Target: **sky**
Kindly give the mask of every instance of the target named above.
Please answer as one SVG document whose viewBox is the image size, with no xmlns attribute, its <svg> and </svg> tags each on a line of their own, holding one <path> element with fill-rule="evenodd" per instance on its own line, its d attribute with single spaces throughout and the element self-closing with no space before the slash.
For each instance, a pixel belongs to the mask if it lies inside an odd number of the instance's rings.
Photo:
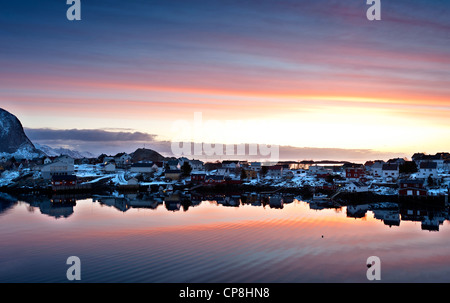
<svg viewBox="0 0 450 303">
<path fill-rule="evenodd" d="M 81 1 L 81 21 L 70 21 L 66 19 L 67 1 L 24 1 L 2 1 L 0 13 L 0 106 L 19 117 L 26 130 L 33 142 L 98 152 L 131 152 L 137 147 L 169 148 L 168 142 L 185 141 L 232 144 L 251 143 L 279 145 L 298 152 L 288 156 L 297 159 L 353 157 L 356 152 L 361 159 L 410 156 L 415 152 L 435 153 L 450 150 L 450 2 L 443 0 L 381 0 L 381 21 L 368 21 L 366 17 L 368 6 L 365 0 L 336 1 L 332 0 L 184 1 L 133 1 L 99 0 Z M 99 141 L 82 135 L 87 133 L 99 135 L 113 132 Z M 201 128 L 196 126 L 201 115 Z"/>
</svg>

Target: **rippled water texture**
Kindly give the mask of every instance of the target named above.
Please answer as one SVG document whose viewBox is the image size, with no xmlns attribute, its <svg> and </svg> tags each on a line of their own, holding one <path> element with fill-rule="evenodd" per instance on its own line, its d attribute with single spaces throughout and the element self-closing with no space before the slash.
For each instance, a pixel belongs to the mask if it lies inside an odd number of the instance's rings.
<svg viewBox="0 0 450 303">
<path fill-rule="evenodd" d="M 226 207 L 207 200 L 187 211 L 170 211 L 162 204 L 155 209 L 133 208 L 123 212 L 116 208 L 89 199 L 76 201 L 76 206 L 49 211 L 19 201 L 0 214 L 0 282 L 66 282 L 66 261 L 69 256 L 78 256 L 81 260 L 81 282 L 366 282 L 366 261 L 369 256 L 378 256 L 381 260 L 381 278 L 383 282 L 450 282 L 450 230 L 448 221 L 444 221 L 437 232 L 422 230 L 421 222 L 401 221 L 399 226 L 388 226 L 381 220 L 374 218 L 374 213 L 370 210 L 361 218 L 348 217 L 346 208 L 313 210 L 308 203 L 295 200 L 281 209 L 260 206 L 242 205 L 238 207 Z"/>
</svg>

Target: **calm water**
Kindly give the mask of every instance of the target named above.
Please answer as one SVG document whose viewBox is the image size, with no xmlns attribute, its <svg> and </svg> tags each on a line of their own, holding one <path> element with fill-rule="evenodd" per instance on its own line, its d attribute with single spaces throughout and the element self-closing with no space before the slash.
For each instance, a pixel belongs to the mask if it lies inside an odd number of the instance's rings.
<svg viewBox="0 0 450 303">
<path fill-rule="evenodd" d="M 281 206 L 278 198 L 272 198 L 272 204 L 258 198 L 248 199 L 244 205 L 238 199 L 208 198 L 196 199 L 189 208 L 173 197 L 164 201 L 140 199 L 134 195 L 126 199 L 106 198 L 90 198 L 59 206 L 47 199 L 25 202 L 2 198 L 0 209 L 0 282 L 66 282 L 67 261 L 68 256 L 78 256 L 81 260 L 81 277 L 83 282 L 366 282 L 366 261 L 369 256 L 378 256 L 381 260 L 381 277 L 383 282 L 450 282 L 450 229 L 447 209 L 429 210 L 404 207 L 368 205 L 356 207 L 327 208 L 322 205 L 289 199 Z"/>
</svg>

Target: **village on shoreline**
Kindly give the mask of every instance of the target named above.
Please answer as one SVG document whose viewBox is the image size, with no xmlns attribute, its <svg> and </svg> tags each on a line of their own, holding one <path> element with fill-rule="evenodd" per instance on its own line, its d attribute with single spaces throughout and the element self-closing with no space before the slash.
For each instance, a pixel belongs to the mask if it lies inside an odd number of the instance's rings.
<svg viewBox="0 0 450 303">
<path fill-rule="evenodd" d="M 156 210 L 163 207 L 170 212 L 187 211 L 204 203 L 227 207 L 239 207 L 250 206 L 274 209 L 283 209 L 295 201 L 305 201 L 311 210 L 318 211 L 331 208 L 340 213 L 344 207 L 348 218 L 364 218 L 370 210 L 376 219 L 388 226 L 399 226 L 401 221 L 420 222 L 422 230 L 438 231 L 445 220 L 449 220 L 448 192 L 450 177 L 448 153 L 441 153 L 433 155 L 413 154 L 411 161 L 398 158 L 385 161 L 368 161 L 363 164 L 333 161 L 285 161 L 268 166 L 263 163 L 232 160 L 206 162 L 184 158 L 168 158 L 157 161 L 146 160 L 143 154 L 155 159 L 155 152 L 151 150 L 140 150 L 136 162 L 136 152 L 132 154 L 121 153 L 114 156 L 74 159 L 66 155 L 29 160 L 2 160 L 0 186 L 0 213 L 4 212 L 21 200 L 33 208 L 38 208 L 42 214 L 58 219 L 73 216 L 78 201 L 87 199 L 104 206 L 111 207 L 124 213 L 132 209 L 147 209 Z M 158 153 L 156 158 L 162 159 Z"/>
<path fill-rule="evenodd" d="M 154 161 L 156 152 L 139 148 L 134 154 L 120 153 L 114 156 L 102 155 L 96 158 L 73 159 L 67 155 L 52 157 L 44 156 L 33 160 L 0 159 L 0 191 L 7 192 L 88 192 L 94 189 L 103 188 L 126 191 L 158 190 L 170 191 L 176 188 L 186 190 L 205 188 L 211 189 L 228 186 L 280 190 L 297 190 L 307 188 L 315 194 L 323 192 L 322 198 L 331 198 L 340 193 L 369 193 L 382 196 L 393 196 L 413 198 L 447 197 L 450 184 L 450 153 L 438 153 L 434 155 L 415 153 L 410 160 L 397 158 L 386 161 L 379 160 L 369 161 L 363 164 L 332 161 L 281 161 L 274 165 L 267 166 L 263 163 L 233 160 L 228 160 L 204 163 L 203 161 L 184 158 L 172 158 L 156 157 L 158 161 Z M 152 157 L 133 157 L 138 152 L 144 155 L 151 153 Z"/>
</svg>

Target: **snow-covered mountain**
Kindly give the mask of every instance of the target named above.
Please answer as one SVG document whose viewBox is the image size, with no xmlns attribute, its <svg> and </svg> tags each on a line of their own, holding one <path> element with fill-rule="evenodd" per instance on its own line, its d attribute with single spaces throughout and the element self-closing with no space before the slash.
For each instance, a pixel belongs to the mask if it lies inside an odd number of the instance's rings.
<svg viewBox="0 0 450 303">
<path fill-rule="evenodd" d="M 26 135 L 24 131 L 21 123 L 17 117 L 5 110 L 0 108 L 0 157 L 3 158 L 3 157 L 8 158 L 14 157 L 18 159 L 22 159 L 24 158 L 29 159 L 41 156 L 43 154 L 38 150 L 37 150 L 33 144 Z"/>
<path fill-rule="evenodd" d="M 63 155 L 66 155 L 71 157 L 75 159 L 88 158 L 95 158 L 97 157 L 93 154 L 89 152 L 81 152 L 74 150 L 63 148 L 53 148 L 49 146 L 45 145 L 35 144 L 36 148 L 40 150 L 48 156 L 51 157 Z"/>
</svg>

